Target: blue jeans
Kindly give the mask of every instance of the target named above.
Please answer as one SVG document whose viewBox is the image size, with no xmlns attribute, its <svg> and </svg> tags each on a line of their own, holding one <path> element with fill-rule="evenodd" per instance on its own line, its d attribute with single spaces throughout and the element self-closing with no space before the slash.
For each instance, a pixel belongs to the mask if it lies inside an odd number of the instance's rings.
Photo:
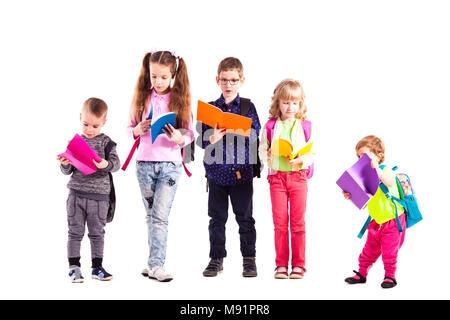
<svg viewBox="0 0 450 320">
<path fill-rule="evenodd" d="M 177 188 L 179 178 L 182 172 L 181 168 L 182 162 L 166 162 L 138 161 L 136 165 L 137 171 L 137 176 L 143 201 L 146 211 L 146 218 L 148 229 L 149 256 L 148 263 L 148 267 L 164 266 L 166 253 L 168 226 L 168 218 Z"/>
</svg>

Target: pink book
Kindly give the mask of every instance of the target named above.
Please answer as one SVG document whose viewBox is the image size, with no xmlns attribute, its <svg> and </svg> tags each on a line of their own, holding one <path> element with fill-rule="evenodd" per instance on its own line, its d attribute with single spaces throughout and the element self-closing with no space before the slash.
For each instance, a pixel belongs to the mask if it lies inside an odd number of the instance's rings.
<svg viewBox="0 0 450 320">
<path fill-rule="evenodd" d="M 58 155 L 58 156 L 69 160 L 72 165 L 82 172 L 87 175 L 94 173 L 98 169 L 93 162 L 94 159 L 97 163 L 103 161 L 80 135 L 75 134 L 74 138 L 70 141 L 65 152 Z"/>
</svg>

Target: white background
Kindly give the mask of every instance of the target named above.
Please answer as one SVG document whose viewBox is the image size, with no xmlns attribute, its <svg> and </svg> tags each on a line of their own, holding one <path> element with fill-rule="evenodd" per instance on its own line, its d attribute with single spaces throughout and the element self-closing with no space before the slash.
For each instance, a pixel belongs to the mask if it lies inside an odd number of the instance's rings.
<svg viewBox="0 0 450 320">
<path fill-rule="evenodd" d="M 449 240 L 448 236 L 449 210 L 447 206 L 448 158 L 448 90 L 450 82 L 449 12 L 444 1 L 172 1 L 164 1 L 9 1 L 0 3 L 0 57 L 1 155 L 0 298 L 11 299 L 375 299 L 448 299 Z M 278 82 L 287 77 L 300 80 L 304 86 L 309 117 L 312 121 L 318 153 L 314 178 L 310 180 L 306 218 L 307 242 L 307 273 L 303 280 L 273 280 L 274 259 L 273 226 L 267 179 L 254 180 L 254 217 L 256 221 L 258 278 L 243 279 L 237 224 L 231 209 L 227 226 L 227 257 L 224 264 L 224 273 L 216 278 L 203 278 L 202 273 L 209 259 L 207 200 L 201 149 L 197 148 L 196 161 L 188 166 L 193 172 L 192 178 L 182 177 L 170 216 L 166 270 L 175 276 L 171 283 L 159 283 L 142 277 L 139 272 L 146 264 L 148 253 L 145 214 L 132 162 L 126 172 L 120 171 L 114 174 L 118 201 L 115 221 L 107 226 L 104 267 L 115 276 L 113 281 L 105 283 L 90 279 L 90 248 L 87 236 L 83 242 L 81 264 L 86 283 L 78 285 L 70 284 L 66 255 L 67 227 L 65 207 L 68 177 L 61 173 L 54 157 L 65 150 L 68 140 L 80 130 L 79 113 L 83 101 L 92 95 L 104 99 L 109 105 L 108 121 L 103 131 L 118 142 L 118 151 L 123 163 L 132 144 L 125 133 L 129 106 L 144 54 L 152 48 L 175 49 L 187 62 L 195 113 L 197 99 L 215 100 L 221 92 L 215 83 L 218 62 L 228 56 L 236 56 L 243 62 L 246 81 L 240 95 L 253 99 L 263 124 L 267 118 L 272 92 Z M 365 241 L 355 237 L 367 216 L 343 198 L 335 182 L 342 172 L 356 160 L 354 147 L 359 138 L 374 133 L 386 141 L 386 164 L 395 165 L 410 175 L 425 220 L 407 231 L 405 243 L 399 254 L 397 277 L 399 285 L 390 291 L 379 288 L 384 274 L 381 260 L 371 269 L 366 285 L 350 286 L 343 281 L 357 266 L 357 259 Z"/>
</svg>

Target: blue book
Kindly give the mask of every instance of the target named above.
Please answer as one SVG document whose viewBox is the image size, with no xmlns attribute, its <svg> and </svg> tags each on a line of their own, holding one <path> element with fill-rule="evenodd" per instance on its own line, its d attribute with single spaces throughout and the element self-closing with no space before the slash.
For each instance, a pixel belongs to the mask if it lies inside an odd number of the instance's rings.
<svg viewBox="0 0 450 320">
<path fill-rule="evenodd" d="M 157 117 L 152 119 L 151 127 L 152 143 L 154 143 L 157 137 L 161 134 L 165 134 L 166 133 L 162 130 L 164 129 L 166 125 L 171 124 L 175 129 L 176 113 L 174 112 L 170 112 L 168 113 L 164 113 Z"/>
</svg>

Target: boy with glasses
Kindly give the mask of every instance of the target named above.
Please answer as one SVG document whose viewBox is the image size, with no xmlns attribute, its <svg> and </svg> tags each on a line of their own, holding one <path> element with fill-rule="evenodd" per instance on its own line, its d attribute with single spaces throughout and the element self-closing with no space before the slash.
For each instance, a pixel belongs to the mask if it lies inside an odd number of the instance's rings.
<svg viewBox="0 0 450 320">
<path fill-rule="evenodd" d="M 257 277 L 257 270 L 255 260 L 256 253 L 255 248 L 256 238 L 255 221 L 252 216 L 253 177 L 259 174 L 252 163 L 256 160 L 257 149 L 256 145 L 261 126 L 255 106 L 249 99 L 241 98 L 238 91 L 244 80 L 242 63 L 237 58 L 229 57 L 220 62 L 216 81 L 222 92 L 220 98 L 210 103 L 225 112 L 242 115 L 252 119 L 250 138 L 238 136 L 231 133 L 227 133 L 225 129 L 212 128 L 202 123 L 201 147 L 205 150 L 204 166 L 205 167 L 209 192 L 208 203 L 210 250 L 210 262 L 202 274 L 206 277 L 213 277 L 223 270 L 223 259 L 226 255 L 225 242 L 225 226 L 228 216 L 228 197 L 230 197 L 232 208 L 239 226 L 240 240 L 240 247 L 243 258 L 243 277 Z M 234 142 L 241 140 L 241 146 Z"/>
</svg>

